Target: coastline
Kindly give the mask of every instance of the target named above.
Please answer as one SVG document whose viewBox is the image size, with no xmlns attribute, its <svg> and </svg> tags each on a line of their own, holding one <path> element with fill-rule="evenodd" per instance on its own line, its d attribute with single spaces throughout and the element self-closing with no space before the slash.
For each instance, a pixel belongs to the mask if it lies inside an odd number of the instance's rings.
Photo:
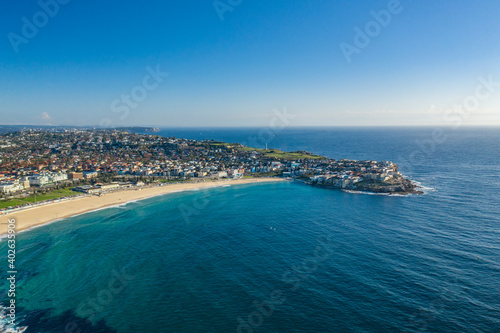
<svg viewBox="0 0 500 333">
<path fill-rule="evenodd" d="M 421 186 L 416 182 L 409 179 L 404 178 L 400 186 L 380 184 L 375 183 L 359 187 L 349 186 L 351 187 L 342 187 L 334 185 L 328 184 L 322 184 L 312 183 L 304 180 L 294 179 L 294 181 L 302 183 L 310 186 L 322 188 L 327 189 L 340 190 L 349 193 L 361 194 L 378 195 L 396 196 L 419 195 L 425 194 L 424 190 L 425 188 Z"/>
<path fill-rule="evenodd" d="M 184 183 L 122 190 L 103 194 L 102 196 L 85 196 L 66 201 L 58 202 L 9 213 L 0 217 L 0 237 L 4 236 L 7 232 L 8 219 L 16 219 L 16 232 L 24 231 L 38 227 L 67 218 L 89 212 L 112 207 L 134 201 L 143 200 L 152 197 L 189 190 L 216 187 L 223 185 L 236 185 L 258 183 L 287 181 L 282 178 L 250 178 L 252 179 L 222 180 L 210 181 L 195 183 Z"/>
</svg>

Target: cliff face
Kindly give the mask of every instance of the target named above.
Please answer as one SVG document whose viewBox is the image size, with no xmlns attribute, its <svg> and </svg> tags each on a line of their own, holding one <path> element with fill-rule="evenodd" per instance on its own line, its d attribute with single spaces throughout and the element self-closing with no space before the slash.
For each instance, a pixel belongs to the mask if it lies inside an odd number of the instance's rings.
<svg viewBox="0 0 500 333">
<path fill-rule="evenodd" d="M 358 191 L 370 192 L 377 193 L 402 194 L 423 194 L 423 192 L 419 190 L 417 185 L 411 181 L 402 177 L 397 178 L 389 182 L 384 182 L 372 180 L 364 181 L 345 187 L 338 186 L 331 184 L 326 184 L 312 183 L 312 185 L 326 188 L 339 189 L 344 189 Z"/>
<path fill-rule="evenodd" d="M 390 183 L 380 182 L 365 182 L 358 185 L 356 184 L 353 186 L 355 190 L 372 192 L 377 193 L 382 193 L 405 194 L 423 194 L 414 183 L 407 179 L 401 178 L 396 181 Z"/>
</svg>

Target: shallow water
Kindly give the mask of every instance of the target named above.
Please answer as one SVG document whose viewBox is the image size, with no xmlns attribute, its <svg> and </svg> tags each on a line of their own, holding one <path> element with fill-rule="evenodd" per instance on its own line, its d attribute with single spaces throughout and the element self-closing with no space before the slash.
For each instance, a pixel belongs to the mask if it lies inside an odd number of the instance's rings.
<svg viewBox="0 0 500 333">
<path fill-rule="evenodd" d="M 243 185 L 171 194 L 81 215 L 20 234 L 18 238 L 18 312 L 22 317 L 20 325 L 29 326 L 28 332 L 177 332 L 324 332 L 500 332 L 500 209 L 498 204 L 500 160 L 498 146 L 500 135 L 498 130 L 448 130 L 449 139 L 424 152 L 418 142 L 428 142 L 432 129 L 379 130 L 291 129 L 276 133 L 271 146 L 288 150 L 302 149 L 336 158 L 391 160 L 402 165 L 402 171 L 428 188 L 425 195 L 401 197 L 359 194 L 311 187 L 296 183 L 276 183 Z M 214 130 L 208 134 L 217 139 L 234 142 L 256 134 L 254 129 L 240 130 Z M 178 130 L 177 137 L 203 138 L 194 130 Z M 6 240 L 0 242 L 0 254 L 6 267 Z M 421 157 L 409 164 L 405 162 L 416 149 Z M 5 281 L 5 268 L 0 276 Z"/>
</svg>

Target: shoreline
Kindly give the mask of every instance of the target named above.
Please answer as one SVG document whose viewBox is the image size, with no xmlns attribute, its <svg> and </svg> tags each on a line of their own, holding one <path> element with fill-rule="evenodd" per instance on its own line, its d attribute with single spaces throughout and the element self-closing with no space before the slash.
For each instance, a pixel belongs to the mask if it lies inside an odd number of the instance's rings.
<svg viewBox="0 0 500 333">
<path fill-rule="evenodd" d="M 23 210 L 16 211 L 0 216 L 0 238 L 3 238 L 7 233 L 8 219 L 16 219 L 16 233 L 26 231 L 56 222 L 67 218 L 102 209 L 105 209 L 135 201 L 143 200 L 158 196 L 190 190 L 217 187 L 223 185 L 236 185 L 273 182 L 282 182 L 287 180 L 280 178 L 252 178 L 250 179 L 226 180 L 221 180 L 192 183 L 170 184 L 158 186 L 140 188 L 126 189 L 103 194 L 102 196 L 84 196 L 73 199 L 48 204 Z"/>
<path fill-rule="evenodd" d="M 304 180 L 294 179 L 294 181 L 299 182 L 303 184 L 315 187 L 334 190 L 338 190 L 349 193 L 358 194 L 380 195 L 391 196 L 400 196 L 402 197 L 412 195 L 421 195 L 425 194 L 425 187 L 421 186 L 416 182 L 405 178 L 403 184 L 403 190 L 389 190 L 383 187 L 376 187 L 370 188 L 370 185 L 359 188 L 349 187 L 345 187 L 345 188 L 333 185 L 327 184 L 328 185 L 308 182 Z"/>
</svg>

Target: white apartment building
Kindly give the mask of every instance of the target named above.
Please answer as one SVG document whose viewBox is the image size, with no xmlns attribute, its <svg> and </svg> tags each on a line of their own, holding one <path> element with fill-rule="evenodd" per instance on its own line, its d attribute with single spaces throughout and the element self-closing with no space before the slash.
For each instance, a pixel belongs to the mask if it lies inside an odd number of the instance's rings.
<svg viewBox="0 0 500 333">
<path fill-rule="evenodd" d="M 31 186 L 43 186 L 47 184 L 60 182 L 61 181 L 67 180 L 68 178 L 67 174 L 63 172 L 44 172 L 37 175 L 32 176 L 29 178 L 29 182 Z"/>
<path fill-rule="evenodd" d="M 17 181 L 11 181 L 13 182 L 8 182 L 0 183 L 0 192 L 3 193 L 8 194 L 16 192 L 25 188 Z"/>
</svg>

